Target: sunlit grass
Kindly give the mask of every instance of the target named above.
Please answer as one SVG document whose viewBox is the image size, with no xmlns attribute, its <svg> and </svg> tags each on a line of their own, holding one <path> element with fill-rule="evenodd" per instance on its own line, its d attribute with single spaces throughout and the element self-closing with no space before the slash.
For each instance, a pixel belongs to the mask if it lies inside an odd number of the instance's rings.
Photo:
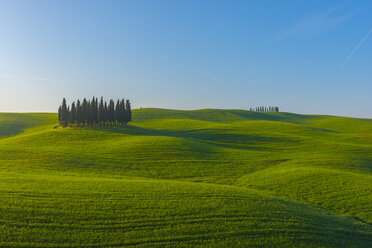
<svg viewBox="0 0 372 248">
<path fill-rule="evenodd" d="M 372 121 L 328 116 L 309 116 L 286 113 L 260 113 L 237 110 L 209 110 L 185 111 L 154 109 L 133 110 L 133 121 L 128 128 L 56 128 L 56 114 L 0 114 L 0 247 L 118 247 L 127 245 L 145 247 L 198 247 L 370 247 L 372 241 L 371 218 L 372 200 L 370 192 L 372 185 L 371 171 L 372 159 Z"/>
</svg>

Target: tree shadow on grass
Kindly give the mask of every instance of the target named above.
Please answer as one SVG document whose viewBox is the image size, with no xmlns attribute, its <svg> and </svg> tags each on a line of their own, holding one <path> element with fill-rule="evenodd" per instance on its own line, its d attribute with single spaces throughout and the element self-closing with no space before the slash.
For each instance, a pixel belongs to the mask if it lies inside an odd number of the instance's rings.
<svg viewBox="0 0 372 248">
<path fill-rule="evenodd" d="M 247 150 L 273 150 L 273 148 L 267 148 L 260 146 L 264 143 L 295 142 L 295 141 L 287 139 L 275 137 L 269 137 L 253 135 L 231 133 L 232 129 L 210 129 L 188 130 L 163 130 L 139 127 L 137 126 L 129 126 L 127 127 L 101 128 L 96 130 L 100 131 L 132 135 L 141 136 L 163 136 L 167 137 L 180 138 L 201 143 L 217 146 L 224 148 Z"/>
<path fill-rule="evenodd" d="M 24 132 L 24 131 L 27 127 L 27 125 L 20 123 L 16 123 L 6 122 L 0 124 L 0 139 L 3 138 L 4 138 L 17 135 Z"/>
</svg>

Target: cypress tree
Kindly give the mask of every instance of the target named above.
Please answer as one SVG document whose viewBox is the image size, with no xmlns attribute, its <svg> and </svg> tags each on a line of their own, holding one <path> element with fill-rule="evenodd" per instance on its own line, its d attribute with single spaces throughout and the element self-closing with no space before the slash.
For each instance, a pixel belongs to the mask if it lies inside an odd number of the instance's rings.
<svg viewBox="0 0 372 248">
<path fill-rule="evenodd" d="M 66 101 L 66 100 L 64 97 L 62 102 L 61 109 L 61 123 L 63 127 L 66 127 L 68 124 L 68 117 L 69 115 L 67 106 Z"/>
<path fill-rule="evenodd" d="M 123 98 L 120 103 L 120 123 L 122 126 L 125 120 L 125 101 Z"/>
<path fill-rule="evenodd" d="M 115 108 L 115 124 L 116 126 L 119 121 L 120 117 L 120 102 L 118 98 Z"/>
<path fill-rule="evenodd" d="M 71 113 L 70 110 L 70 106 L 68 106 L 67 109 L 67 126 L 69 126 L 71 121 L 70 120 Z"/>
<path fill-rule="evenodd" d="M 76 122 L 77 113 L 75 103 L 74 101 L 71 105 L 71 109 L 70 111 L 71 115 L 70 116 L 70 120 L 71 124 L 75 124 Z"/>
<path fill-rule="evenodd" d="M 87 101 L 85 97 L 82 102 L 82 123 L 84 126 L 87 121 Z"/>
<path fill-rule="evenodd" d="M 90 108 L 89 115 L 90 124 L 93 125 L 94 123 L 94 96 L 91 101 L 90 99 L 89 101 L 90 105 L 89 103 Z"/>
<path fill-rule="evenodd" d="M 131 109 L 131 105 L 129 100 L 126 100 L 125 111 L 126 115 L 124 116 L 126 116 L 125 121 L 125 126 L 127 126 L 127 123 L 131 121 L 132 117 Z"/>
<path fill-rule="evenodd" d="M 98 111 L 98 98 L 95 98 L 95 123 L 97 124 L 99 122 Z"/>
<path fill-rule="evenodd" d="M 104 124 L 106 127 L 109 120 L 108 116 L 109 118 L 108 111 L 107 103 L 105 100 L 104 107 Z"/>
<path fill-rule="evenodd" d="M 104 120 L 104 108 L 103 97 L 101 97 L 98 109 L 98 120 L 100 124 L 101 126 L 102 124 L 102 123 Z"/>
<path fill-rule="evenodd" d="M 97 101 L 98 99 L 94 97 L 93 98 L 91 104 L 91 118 L 92 122 L 94 125 L 95 126 L 98 122 L 98 108 Z"/>
<path fill-rule="evenodd" d="M 62 127 L 63 118 L 62 117 L 62 108 L 63 107 L 59 106 L 58 111 L 58 117 L 59 123 Z"/>
<path fill-rule="evenodd" d="M 108 107 L 109 117 L 109 119 L 110 125 L 114 123 L 115 119 L 115 102 L 111 99 L 110 99 Z"/>
<path fill-rule="evenodd" d="M 92 109 L 91 106 L 91 102 L 89 99 L 87 102 L 87 110 L 86 117 L 88 125 L 92 124 L 92 117 L 91 113 Z"/>
<path fill-rule="evenodd" d="M 79 99 L 78 98 L 76 105 L 77 119 L 76 117 L 77 121 L 77 124 L 79 127 L 82 122 L 82 107 Z"/>
</svg>

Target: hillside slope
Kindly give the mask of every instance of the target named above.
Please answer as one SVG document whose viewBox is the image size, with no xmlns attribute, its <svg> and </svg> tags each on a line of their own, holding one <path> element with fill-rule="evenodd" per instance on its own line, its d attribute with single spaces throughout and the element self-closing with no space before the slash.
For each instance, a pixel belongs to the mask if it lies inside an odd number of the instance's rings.
<svg viewBox="0 0 372 248">
<path fill-rule="evenodd" d="M 88 247 L 118 247 L 128 245 L 146 247 L 160 246 L 261 247 L 285 246 L 290 247 L 370 247 L 372 243 L 372 198 L 369 192 L 372 187 L 372 120 L 329 116 L 317 116 L 270 112 L 260 113 L 241 110 L 218 110 L 212 109 L 189 111 L 158 109 L 139 109 L 133 111 L 133 121 L 128 128 L 57 128 L 56 114 L 0 114 L 0 190 L 1 194 L 0 207 L 0 247 L 7 247 Z"/>
<path fill-rule="evenodd" d="M 21 177 L 7 176 L 0 183 L 1 195 L 0 204 L 1 214 L 0 247 L 95 247 L 122 247 L 126 246 L 147 247 L 199 247 L 312 247 L 369 247 L 371 228 L 366 224 L 304 204 L 269 196 L 260 192 L 241 188 L 215 185 L 155 180 L 93 178 L 44 175 L 25 175 Z"/>
</svg>

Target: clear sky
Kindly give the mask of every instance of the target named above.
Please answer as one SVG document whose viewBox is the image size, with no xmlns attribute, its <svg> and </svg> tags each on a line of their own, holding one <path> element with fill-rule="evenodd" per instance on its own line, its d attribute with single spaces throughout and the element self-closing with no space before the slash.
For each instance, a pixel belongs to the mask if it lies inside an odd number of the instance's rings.
<svg viewBox="0 0 372 248">
<path fill-rule="evenodd" d="M 84 97 L 129 98 L 134 108 L 145 107 L 156 107 L 178 109 L 222 108 L 241 109 L 262 105 L 279 106 L 282 111 L 315 114 L 329 114 L 372 118 L 372 33 L 369 37 L 372 26 L 372 0 L 342 1 L 337 0 L 287 1 L 267 0 L 245 1 L 135 0 L 131 1 L 27 0 L 0 0 L 0 112 L 56 112 L 63 96 L 69 101 Z"/>
</svg>

